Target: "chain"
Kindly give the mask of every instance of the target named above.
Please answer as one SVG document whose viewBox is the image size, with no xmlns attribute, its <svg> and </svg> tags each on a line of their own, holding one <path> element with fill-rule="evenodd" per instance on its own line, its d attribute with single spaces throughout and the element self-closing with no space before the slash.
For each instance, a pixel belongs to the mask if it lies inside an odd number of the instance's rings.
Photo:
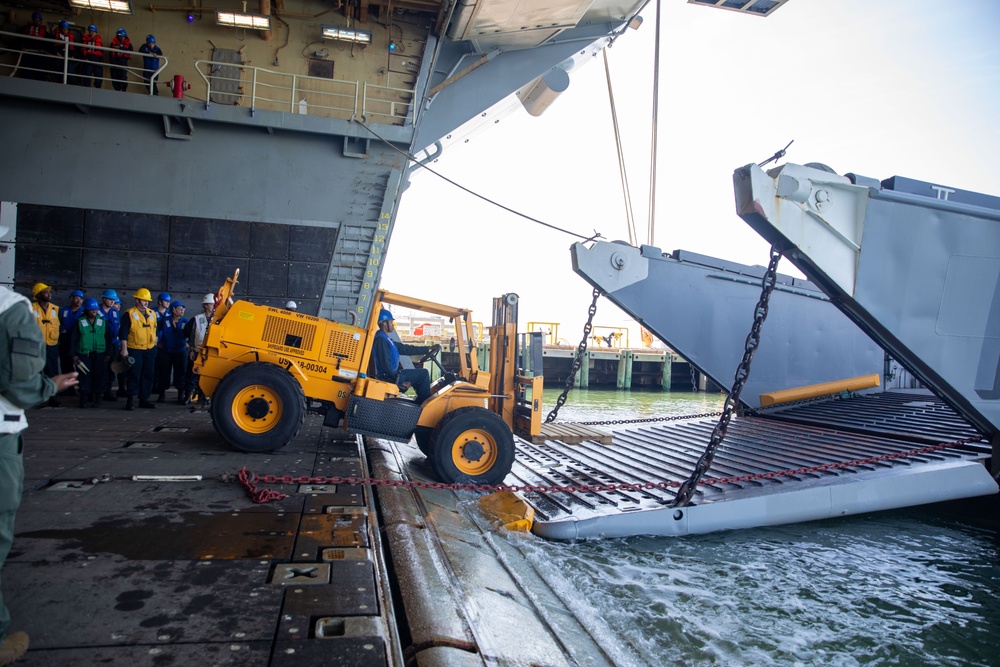
<svg viewBox="0 0 1000 667">
<path fill-rule="evenodd" d="M 248 471 L 243 467 L 235 477 L 247 490 L 254 503 L 262 503 L 287 498 L 286 494 L 267 489 L 258 490 L 257 483 L 280 484 L 345 484 L 392 488 L 477 491 L 488 493 L 506 491 L 544 494 L 559 493 L 584 493 L 665 490 L 681 487 L 689 482 L 668 481 L 586 485 L 526 485 L 442 483 L 413 480 L 395 480 L 350 476 L 317 476 L 267 475 L 259 476 Z M 982 441 L 984 436 L 977 435 L 954 441 L 926 446 L 912 450 L 799 468 L 736 476 L 715 478 L 702 478 L 696 483 L 708 486 L 734 485 L 759 480 L 799 476 L 880 463 L 929 454 L 944 450 Z M 232 482 L 232 476 L 225 474 L 219 477 L 222 482 Z"/>
<path fill-rule="evenodd" d="M 555 420 L 559 411 L 566 401 L 568 394 L 572 387 L 575 378 L 580 369 L 587 347 L 587 343 L 593 328 L 592 322 L 596 312 L 596 305 L 601 293 L 599 289 L 594 288 L 593 293 L 593 299 L 588 310 L 588 319 L 584 326 L 584 331 L 582 339 L 578 346 L 577 355 L 573 363 L 564 388 L 561 394 L 556 400 L 556 404 L 545 419 L 545 423 L 550 423 Z"/>
<path fill-rule="evenodd" d="M 762 291 L 754 313 L 753 324 L 745 342 L 745 352 L 736 370 L 733 384 L 724 404 L 722 414 L 714 429 L 709 442 L 690 477 L 679 489 L 673 503 L 674 508 L 689 504 L 698 483 L 711 466 L 717 449 L 726 436 L 729 424 L 738 404 L 743 387 L 749 375 L 752 360 L 760 342 L 760 331 L 768 312 L 768 302 L 776 281 L 777 267 L 781 254 L 773 245 L 770 251 L 770 261 L 762 281 Z"/>
<path fill-rule="evenodd" d="M 697 372 L 692 364 L 688 361 L 689 367 L 690 376 L 692 387 L 692 391 L 696 392 L 699 391 L 697 379 Z"/>
<path fill-rule="evenodd" d="M 562 422 L 560 423 L 587 426 L 610 425 L 620 425 L 641 423 L 660 422 L 674 421 L 714 417 L 720 416 L 722 412 L 718 412 L 701 413 L 697 414 L 659 417 L 596 421 L 568 422 Z"/>
</svg>

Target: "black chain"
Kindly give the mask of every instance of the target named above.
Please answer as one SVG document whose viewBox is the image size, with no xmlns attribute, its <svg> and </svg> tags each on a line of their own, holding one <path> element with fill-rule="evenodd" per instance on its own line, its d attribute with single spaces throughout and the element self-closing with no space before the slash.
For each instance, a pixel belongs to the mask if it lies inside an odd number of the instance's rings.
<svg viewBox="0 0 1000 667">
<path fill-rule="evenodd" d="M 562 422 L 567 424 L 587 426 L 610 425 L 620 425 L 642 423 L 674 421 L 686 420 L 721 416 L 722 412 L 718 412 L 701 413 L 697 414 L 657 417 L 595 421 L 567 422 Z"/>
<path fill-rule="evenodd" d="M 593 328 L 592 322 L 596 312 L 596 305 L 601 293 L 599 289 L 594 288 L 593 293 L 593 299 L 588 311 L 588 318 L 584 328 L 583 338 L 578 346 L 577 354 L 569 374 L 563 391 L 556 401 L 556 405 L 550 412 L 546 418 L 545 423 L 551 423 L 556 419 L 558 412 L 565 403 L 569 392 L 573 385 L 574 380 L 582 364 L 583 358 L 587 348 L 587 343 Z"/>
<path fill-rule="evenodd" d="M 755 310 L 753 324 L 745 342 L 745 351 L 736 371 L 732 388 L 724 404 L 722 414 L 714 429 L 705 451 L 698 461 L 690 478 L 681 485 L 673 502 L 673 507 L 686 506 L 690 501 L 700 480 L 710 468 L 717 449 L 725 437 L 729 423 L 736 409 L 744 385 L 749 375 L 751 362 L 760 342 L 760 331 L 768 311 L 768 302 L 776 281 L 777 266 L 782 254 L 772 246 L 770 253 L 770 261 L 766 272 L 762 280 L 762 292 Z"/>
</svg>

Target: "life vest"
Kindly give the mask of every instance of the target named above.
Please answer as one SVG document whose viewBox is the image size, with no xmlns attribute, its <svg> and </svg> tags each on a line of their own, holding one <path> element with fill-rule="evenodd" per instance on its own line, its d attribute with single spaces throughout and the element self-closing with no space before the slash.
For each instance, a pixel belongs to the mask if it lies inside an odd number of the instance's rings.
<svg viewBox="0 0 1000 667">
<path fill-rule="evenodd" d="M 107 329 L 105 320 L 102 316 L 97 315 L 93 324 L 84 316 L 79 318 L 76 325 L 79 333 L 79 341 L 77 347 L 77 352 L 80 356 L 95 353 L 101 354 L 107 351 L 106 334 Z"/>
<path fill-rule="evenodd" d="M 126 316 L 130 318 L 130 323 L 127 344 L 130 349 L 141 350 L 148 350 L 156 346 L 157 340 L 157 323 L 156 312 L 148 307 L 143 313 L 137 306 L 126 311 Z"/>
<path fill-rule="evenodd" d="M 11 434 L 18 433 L 29 427 L 24 410 L 14 404 L 0 394 L 0 414 L 2 418 L 0 422 L 0 433 Z M 20 302 L 29 303 L 27 298 L 5 287 L 0 287 L 0 314 L 4 313 L 11 307 Z"/>
<path fill-rule="evenodd" d="M 192 326 L 193 330 L 191 344 L 195 349 L 200 351 L 204 343 L 205 337 L 209 323 L 208 317 L 203 313 L 194 316 Z"/>
<path fill-rule="evenodd" d="M 35 301 L 31 303 L 32 313 L 35 317 L 43 333 L 46 346 L 53 346 L 58 345 L 60 324 L 59 317 L 59 309 L 50 302 L 44 309 L 40 302 Z"/>
<path fill-rule="evenodd" d="M 101 35 L 95 35 L 92 37 L 88 34 L 84 34 L 82 37 L 82 42 L 84 45 L 82 52 L 84 57 L 97 57 L 103 60 L 103 50 L 88 48 L 90 46 L 95 46 L 99 47 L 103 46 Z"/>
<path fill-rule="evenodd" d="M 389 359 L 391 367 L 387 369 L 382 367 L 379 354 L 374 354 L 376 370 L 376 375 L 380 379 L 395 381 L 398 375 L 399 361 L 400 357 L 399 352 L 395 345 L 385 332 L 380 329 L 376 332 L 375 340 L 383 339 L 388 346 L 389 351 Z"/>
</svg>

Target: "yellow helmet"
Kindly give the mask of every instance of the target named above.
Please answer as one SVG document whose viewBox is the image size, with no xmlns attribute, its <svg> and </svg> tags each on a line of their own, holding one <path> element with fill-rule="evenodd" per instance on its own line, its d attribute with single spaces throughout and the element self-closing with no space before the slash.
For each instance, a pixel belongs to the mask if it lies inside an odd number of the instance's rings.
<svg viewBox="0 0 1000 667">
<path fill-rule="evenodd" d="M 43 283 L 39 282 L 34 285 L 32 290 L 33 294 L 33 297 L 37 296 L 41 292 L 45 290 L 51 289 L 51 287 Z"/>
<path fill-rule="evenodd" d="M 137 299 L 148 301 L 153 300 L 150 291 L 146 288 L 139 288 L 132 296 Z"/>
</svg>

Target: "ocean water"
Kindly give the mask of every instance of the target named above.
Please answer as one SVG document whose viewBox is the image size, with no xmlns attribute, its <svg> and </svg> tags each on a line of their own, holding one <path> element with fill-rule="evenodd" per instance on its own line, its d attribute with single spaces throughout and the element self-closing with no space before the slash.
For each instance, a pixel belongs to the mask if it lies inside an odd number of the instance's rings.
<svg viewBox="0 0 1000 667">
<path fill-rule="evenodd" d="M 1000 499 L 989 497 L 787 526 L 678 538 L 644 537 L 559 543 L 528 536 L 511 536 L 560 595 L 572 606 L 619 665 L 1000 665 Z M 722 395 L 574 390 L 558 418 L 573 421 L 698 413 L 722 409 Z"/>
</svg>

